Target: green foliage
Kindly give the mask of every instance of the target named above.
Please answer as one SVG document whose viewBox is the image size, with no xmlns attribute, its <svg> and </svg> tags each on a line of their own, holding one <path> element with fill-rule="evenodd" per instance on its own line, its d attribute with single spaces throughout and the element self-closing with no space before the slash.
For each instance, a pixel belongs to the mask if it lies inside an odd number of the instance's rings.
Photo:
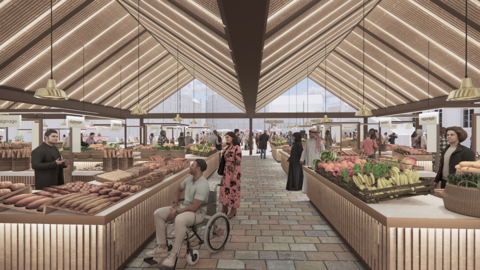
<svg viewBox="0 0 480 270">
<path fill-rule="evenodd" d="M 392 163 L 388 166 L 391 167 L 396 167 L 398 166 L 394 163 Z"/>
<path fill-rule="evenodd" d="M 86 146 L 81 146 L 81 152 L 91 151 L 93 149 Z"/>
<path fill-rule="evenodd" d="M 344 169 L 341 170 L 341 176 L 342 176 L 344 181 L 347 182 L 349 182 L 351 179 L 348 173 L 348 170 L 344 168 Z"/>
<path fill-rule="evenodd" d="M 363 175 L 362 171 L 361 166 L 360 164 L 355 164 L 353 168 L 354 175 L 355 174 L 359 174 Z"/>
<path fill-rule="evenodd" d="M 64 148 L 63 146 L 63 151 L 70 151 L 70 147 L 69 146 L 65 146 Z"/>
<path fill-rule="evenodd" d="M 184 150 L 184 147 L 180 146 L 174 146 L 173 145 L 172 150 Z"/>
<path fill-rule="evenodd" d="M 463 187 L 478 188 L 478 186 L 476 186 L 480 185 L 480 174 L 476 173 L 464 173 L 462 174 L 451 174 L 447 176 L 447 181 L 449 184 L 462 186 Z M 465 182 L 459 183 L 462 181 L 469 181 L 473 182 L 473 183 L 467 182 Z M 478 185 L 472 184 L 474 183 Z"/>
<path fill-rule="evenodd" d="M 372 171 L 373 175 L 376 177 L 381 177 L 382 173 L 381 170 L 381 166 L 379 165 L 374 165 Z"/>
<path fill-rule="evenodd" d="M 365 162 L 364 166 L 363 170 L 364 168 L 365 173 L 367 173 L 367 174 L 372 172 L 372 164 L 369 162 Z"/>
<path fill-rule="evenodd" d="M 212 143 L 206 143 L 205 146 L 210 147 L 214 146 L 213 145 Z"/>
<path fill-rule="evenodd" d="M 380 163 L 380 170 L 381 174 L 383 177 L 387 177 L 389 176 L 388 165 L 385 163 Z"/>
<path fill-rule="evenodd" d="M 101 144 L 106 146 L 108 142 L 105 140 L 101 142 Z"/>
</svg>

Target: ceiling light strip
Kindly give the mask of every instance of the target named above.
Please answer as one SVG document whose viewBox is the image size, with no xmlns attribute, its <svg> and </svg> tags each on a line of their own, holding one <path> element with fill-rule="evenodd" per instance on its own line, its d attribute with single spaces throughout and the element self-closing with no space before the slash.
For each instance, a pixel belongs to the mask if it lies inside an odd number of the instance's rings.
<svg viewBox="0 0 480 270">
<path fill-rule="evenodd" d="M 119 39 L 109 47 L 98 54 L 92 59 L 87 63 L 85 65 L 87 66 L 104 53 L 111 49 L 112 48 L 117 44 L 137 29 L 135 29 L 130 32 Z M 54 65 L 53 70 L 55 70 L 60 67 L 65 63 L 70 62 L 70 59 L 76 55 L 77 53 L 82 52 L 83 47 L 78 49 L 78 50 L 71 54 L 65 59 L 63 60 L 55 66 Z M 90 41 L 86 44 L 84 46 L 86 47 L 113 27 L 130 15 L 127 14 L 127 15 L 109 27 Z M 32 83 L 26 87 L 25 88 L 25 89 L 29 89 L 34 85 L 45 78 L 45 77 L 49 75 L 51 71 L 49 70 Z M 59 83 L 56 85 L 60 87 L 61 84 L 65 82 L 72 76 L 78 72 L 79 72 L 83 69 L 82 68 L 78 68 L 75 72 L 71 73 L 68 77 L 64 79 Z"/>
<path fill-rule="evenodd" d="M 0 10 L 2 8 L 7 4 L 11 2 L 11 0 L 5 0 L 1 2 L 0 5 Z"/>
<path fill-rule="evenodd" d="M 192 80 L 193 80 L 193 76 L 192 76 L 188 73 L 180 76 L 184 77 L 180 80 L 179 85 L 182 85 L 177 90 L 176 85 L 173 85 L 168 88 L 167 88 L 165 97 L 166 96 L 170 97 L 178 91 L 179 91 L 184 87 Z M 151 100 L 150 102 L 152 103 L 150 106 L 146 105 L 149 109 L 155 106 L 156 106 L 154 102 L 153 104 Z M 141 102 L 146 103 L 148 103 L 149 102 L 145 99 Z M 166 99 L 162 101 L 160 101 L 160 103 L 166 100 L 168 98 L 164 98 Z"/>
<path fill-rule="evenodd" d="M 111 2 L 107 4 L 86 19 L 84 20 L 71 30 L 54 42 L 52 46 L 59 45 L 62 41 L 73 33 L 88 22 L 94 17 L 101 12 L 112 3 L 116 2 L 114 1 L 109 1 Z M 47 52 L 50 52 L 50 46 L 49 46 L 41 52 L 37 54 L 30 60 L 19 68 L 14 71 L 16 72 L 14 72 L 2 81 L 0 83 L 1 85 L 5 85 L 7 81 L 17 74 L 17 73 L 21 71 L 42 56 Z"/>
<path fill-rule="evenodd" d="M 124 54 L 123 55 L 108 66 L 98 73 L 96 75 L 86 82 L 85 81 L 85 85 L 89 84 L 92 81 L 99 76 L 108 69 L 114 66 L 116 66 L 116 64 L 128 55 L 133 52 L 137 50 L 138 45 L 135 45 L 132 49 Z M 68 97 L 70 97 L 75 94 L 78 90 L 82 89 L 82 86 L 79 87 L 71 93 L 68 94 Z M 152 37 L 149 37 L 142 42 L 139 44 L 141 45 L 149 40 Z"/>
</svg>

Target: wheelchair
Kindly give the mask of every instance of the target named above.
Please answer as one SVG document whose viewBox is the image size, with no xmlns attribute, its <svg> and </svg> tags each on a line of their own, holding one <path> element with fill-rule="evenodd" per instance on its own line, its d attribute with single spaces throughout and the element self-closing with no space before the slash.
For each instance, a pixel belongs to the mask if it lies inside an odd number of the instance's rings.
<svg viewBox="0 0 480 270">
<path fill-rule="evenodd" d="M 207 206 L 206 216 L 212 216 L 210 218 L 205 217 L 203 221 L 197 224 L 196 221 L 196 215 L 200 210 L 200 208 L 196 210 L 195 216 L 194 225 L 188 228 L 183 240 L 187 245 L 187 249 L 186 253 L 187 257 L 187 263 L 190 265 L 195 265 L 200 258 L 198 250 L 191 248 L 205 244 L 206 250 L 213 254 L 223 250 L 228 239 L 230 230 L 230 225 L 229 220 L 226 215 L 220 212 L 217 212 L 216 194 L 216 190 L 214 191 L 210 191 L 209 195 L 208 202 L 202 204 L 201 207 Z M 176 257 L 175 264 L 172 268 L 161 265 L 160 269 L 165 270 L 175 270 L 183 243 L 176 252 Z M 174 246 L 168 242 L 174 240 L 176 236 L 170 235 L 166 235 L 168 250 L 170 252 Z M 200 236 L 202 228 L 204 231 L 203 240 Z M 167 226 L 170 224 L 174 224 L 174 222 L 167 222 Z M 185 199 L 181 199 L 178 201 L 182 201 Z M 222 187 L 222 184 L 217 185 Z"/>
</svg>

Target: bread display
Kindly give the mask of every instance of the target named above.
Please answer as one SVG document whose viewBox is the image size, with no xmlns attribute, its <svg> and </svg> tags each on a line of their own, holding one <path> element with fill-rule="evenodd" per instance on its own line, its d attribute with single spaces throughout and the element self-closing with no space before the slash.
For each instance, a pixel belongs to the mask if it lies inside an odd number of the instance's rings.
<svg viewBox="0 0 480 270">
<path fill-rule="evenodd" d="M 32 202 L 37 201 L 35 200 L 40 200 L 46 197 L 40 196 L 32 196 L 30 197 L 29 197 L 22 199 L 18 201 L 13 205 L 16 207 L 25 207 Z"/>
<path fill-rule="evenodd" d="M 22 183 L 18 183 L 11 185 L 9 188 L 13 191 L 15 191 L 25 187 L 26 185 Z"/>
<path fill-rule="evenodd" d="M 6 188 L 4 189 L 0 189 L 0 196 L 3 196 L 4 195 L 12 192 L 10 189 Z"/>
<path fill-rule="evenodd" d="M 110 182 L 118 182 L 127 180 L 132 178 L 134 175 L 132 172 L 117 170 L 118 171 L 114 171 L 101 174 L 97 175 L 95 175 L 95 179 L 99 178 L 100 179 Z"/>
<path fill-rule="evenodd" d="M 44 196 L 44 198 L 37 200 L 34 201 L 30 203 L 25 207 L 28 209 L 38 209 L 41 205 L 43 211 L 43 205 L 49 202 L 53 198 L 45 198 Z"/>
<path fill-rule="evenodd" d="M 12 183 L 8 181 L 4 181 L 6 182 L 0 182 L 0 189 L 9 189 L 10 187 L 11 185 L 12 187 Z"/>
<path fill-rule="evenodd" d="M 35 196 L 34 194 L 20 194 L 22 195 L 17 195 L 7 199 L 3 201 L 3 204 L 8 205 L 12 205 L 23 199 L 30 197 Z"/>
</svg>

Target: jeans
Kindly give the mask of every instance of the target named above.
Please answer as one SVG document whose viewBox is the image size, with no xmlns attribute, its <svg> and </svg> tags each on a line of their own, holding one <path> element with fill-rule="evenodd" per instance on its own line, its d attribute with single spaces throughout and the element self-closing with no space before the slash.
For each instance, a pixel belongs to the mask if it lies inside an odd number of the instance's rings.
<svg viewBox="0 0 480 270">
<path fill-rule="evenodd" d="M 375 153 L 371 155 L 366 156 L 369 158 L 374 159 L 375 159 Z"/>
<path fill-rule="evenodd" d="M 263 156 L 266 160 L 266 149 L 260 149 L 261 153 L 260 152 L 260 156 L 262 159 L 262 154 Z"/>
</svg>

